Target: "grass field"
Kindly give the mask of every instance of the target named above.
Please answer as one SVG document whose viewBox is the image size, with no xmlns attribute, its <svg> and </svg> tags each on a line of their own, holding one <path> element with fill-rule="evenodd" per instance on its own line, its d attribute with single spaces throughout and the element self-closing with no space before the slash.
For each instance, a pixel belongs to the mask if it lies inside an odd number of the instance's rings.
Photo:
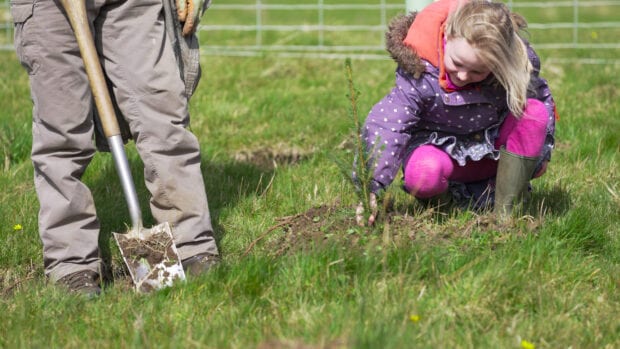
<svg viewBox="0 0 620 349">
<path fill-rule="evenodd" d="M 256 45 L 263 49 L 294 51 L 314 46 L 311 50 L 325 52 L 334 51 L 339 52 L 376 53 L 382 50 L 385 26 L 395 15 L 403 13 L 405 0 L 320 0 L 260 0 L 261 10 L 257 10 L 258 1 L 254 0 L 235 0 L 227 3 L 215 2 L 207 14 L 204 30 L 199 35 L 204 48 L 211 53 L 248 49 Z M 559 2 L 551 3 L 537 0 L 506 1 L 518 12 L 525 16 L 531 25 L 528 31 L 530 38 L 539 45 L 577 45 L 591 48 L 570 52 L 569 56 L 617 59 L 616 50 L 593 50 L 591 46 L 604 45 L 617 45 L 620 32 L 617 13 L 620 9 L 620 1 L 601 2 L 595 1 Z M 564 58 L 566 53 L 556 52 L 556 56 Z M 337 27 L 337 29 L 324 29 L 329 27 Z M 291 5 L 287 9 L 281 5 Z M 305 6 L 300 8 L 292 5 Z"/>
<path fill-rule="evenodd" d="M 541 51 L 544 76 L 548 79 L 558 105 L 557 146 L 547 174 L 535 182 L 530 217 L 508 230 L 496 230 L 483 225 L 475 212 L 457 210 L 427 210 L 400 191 L 396 182 L 389 191 L 394 203 L 383 212 L 398 216 L 401 224 L 383 221 L 372 231 L 341 223 L 350 221 L 356 194 L 331 157 L 352 158 L 347 146 L 352 129 L 343 60 L 286 59 L 268 55 L 260 58 L 203 57 L 203 79 L 191 103 L 192 129 L 201 141 L 203 170 L 217 238 L 224 259 L 221 266 L 203 278 L 148 295 L 135 294 L 123 279 L 107 283 L 102 296 L 91 301 L 65 294 L 45 283 L 37 224 L 37 204 L 29 158 L 31 109 L 27 76 L 12 52 L 0 52 L 0 299 L 1 348 L 76 347 L 223 348 L 620 348 L 620 175 L 620 93 L 617 80 L 620 65 L 551 64 L 547 57 L 561 57 L 566 51 Z M 102 228 L 100 242 L 103 256 L 112 271 L 123 268 L 110 232 L 124 230 L 129 218 L 109 154 L 98 154 L 83 178 L 94 194 Z M 353 60 L 355 84 L 360 92 L 359 109 L 362 117 L 392 86 L 394 62 Z M 141 162 L 131 144 L 127 149 L 143 207 L 147 207 L 148 194 L 142 183 Z M 337 209 L 303 222 L 303 213 L 325 206 Z M 293 226 L 320 227 L 309 236 L 293 236 Z M 147 213 L 147 226 L 154 223 Z"/>
</svg>

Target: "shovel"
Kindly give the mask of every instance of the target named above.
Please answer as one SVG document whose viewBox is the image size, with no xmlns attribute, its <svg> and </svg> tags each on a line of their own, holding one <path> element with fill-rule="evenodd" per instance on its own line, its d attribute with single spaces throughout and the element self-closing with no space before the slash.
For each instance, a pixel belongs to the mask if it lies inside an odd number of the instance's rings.
<svg viewBox="0 0 620 349">
<path fill-rule="evenodd" d="M 127 159 L 121 134 L 102 69 L 94 44 L 91 31 L 88 24 L 84 0 L 60 0 L 67 14 L 77 40 L 99 116 L 110 148 L 128 206 L 132 224 L 131 229 L 126 233 L 112 233 L 115 239 L 124 261 L 127 266 L 137 291 L 144 293 L 170 286 L 177 280 L 185 280 L 185 275 L 177 249 L 174 243 L 170 226 L 167 222 L 148 229 L 143 228 L 141 211 L 136 191 Z"/>
</svg>

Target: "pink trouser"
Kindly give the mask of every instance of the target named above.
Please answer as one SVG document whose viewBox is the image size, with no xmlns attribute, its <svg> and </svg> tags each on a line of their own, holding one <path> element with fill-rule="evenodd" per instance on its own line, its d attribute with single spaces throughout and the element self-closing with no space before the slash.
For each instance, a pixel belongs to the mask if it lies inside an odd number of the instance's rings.
<svg viewBox="0 0 620 349">
<path fill-rule="evenodd" d="M 485 158 L 479 161 L 469 161 L 464 166 L 460 166 L 449 155 L 439 148 L 433 145 L 424 145 L 415 149 L 408 160 L 404 170 L 404 176 L 405 188 L 418 198 L 429 198 L 447 191 L 449 181 L 456 181 L 464 183 L 474 182 L 494 177 L 497 171 L 497 161 Z M 548 113 L 543 103 L 534 99 L 530 99 L 522 117 L 518 119 L 510 113 L 500 128 L 499 136 L 496 140 L 495 147 L 505 146 L 508 151 L 515 154 L 528 157 L 540 157 L 546 134 L 546 128 Z M 533 177 L 540 177 L 546 170 L 546 162 L 541 168 Z"/>
</svg>

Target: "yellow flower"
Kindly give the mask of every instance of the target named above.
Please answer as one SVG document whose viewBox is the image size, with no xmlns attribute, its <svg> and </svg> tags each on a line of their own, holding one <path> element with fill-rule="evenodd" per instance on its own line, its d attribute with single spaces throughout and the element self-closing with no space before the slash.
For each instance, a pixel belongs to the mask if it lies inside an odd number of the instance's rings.
<svg viewBox="0 0 620 349">
<path fill-rule="evenodd" d="M 529 342 L 526 340 L 522 340 L 521 343 L 521 347 L 524 349 L 535 349 L 535 345 L 534 344 Z"/>
<path fill-rule="evenodd" d="M 416 323 L 420 321 L 420 317 L 421 316 L 413 314 L 415 315 L 411 315 L 409 318 L 411 322 Z"/>
<path fill-rule="evenodd" d="M 22 225 L 21 224 L 17 224 L 13 226 L 13 230 L 15 231 L 19 231 L 23 229 Z"/>
</svg>

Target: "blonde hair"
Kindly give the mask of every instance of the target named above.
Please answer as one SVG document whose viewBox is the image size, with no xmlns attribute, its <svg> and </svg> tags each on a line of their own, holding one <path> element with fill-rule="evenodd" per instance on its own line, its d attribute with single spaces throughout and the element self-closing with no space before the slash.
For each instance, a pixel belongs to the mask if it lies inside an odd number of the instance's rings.
<svg viewBox="0 0 620 349">
<path fill-rule="evenodd" d="M 448 39 L 455 38 L 463 38 L 475 49 L 480 60 L 487 66 L 501 86 L 506 90 L 508 108 L 516 117 L 520 117 L 525 107 L 532 66 L 529 60 L 526 47 L 519 34 L 528 25 L 523 17 L 510 11 L 505 4 L 482 0 L 473 0 L 459 6 L 448 18 L 446 23 L 445 34 Z"/>
</svg>

